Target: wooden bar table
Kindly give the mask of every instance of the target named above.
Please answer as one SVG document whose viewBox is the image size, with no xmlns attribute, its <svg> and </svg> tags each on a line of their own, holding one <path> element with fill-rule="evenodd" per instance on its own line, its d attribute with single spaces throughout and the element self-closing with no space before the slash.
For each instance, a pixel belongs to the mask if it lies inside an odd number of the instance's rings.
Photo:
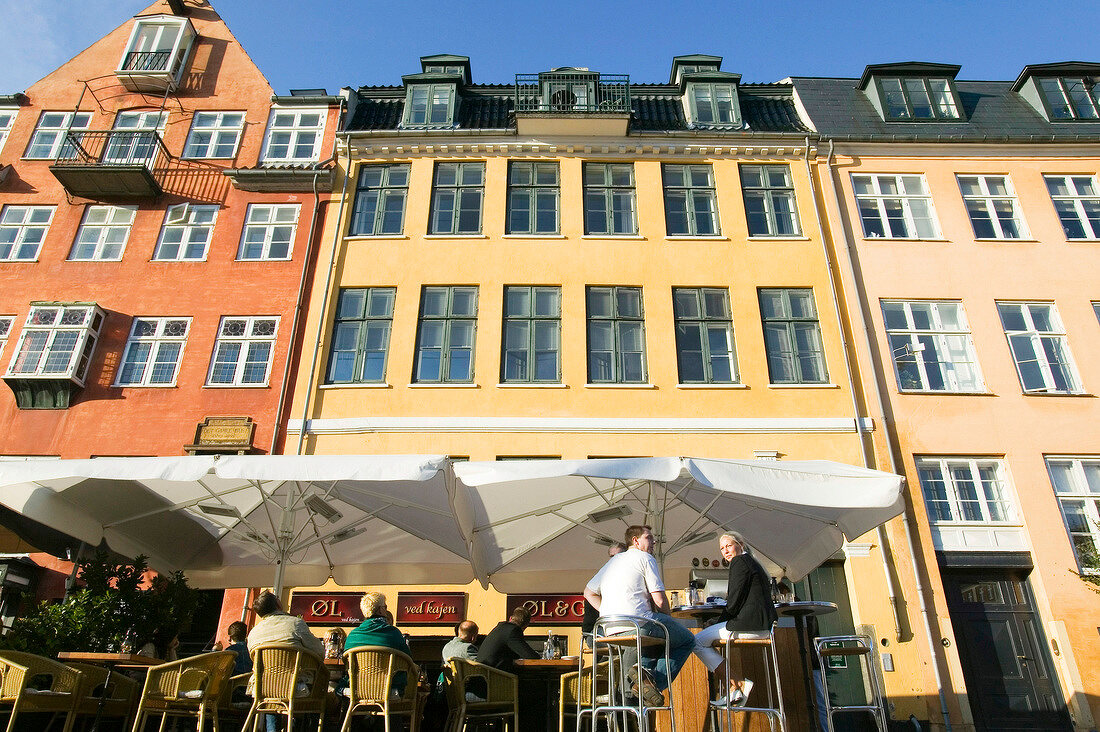
<svg viewBox="0 0 1100 732">
<path fill-rule="evenodd" d="M 575 656 L 556 659 L 517 659 L 513 662 L 519 679 L 519 728 L 523 730 L 540 730 L 544 729 L 548 732 L 558 732 L 560 716 L 560 678 L 563 674 L 578 670 L 579 666 L 578 660 Z"/>
<path fill-rule="evenodd" d="M 670 699 L 676 715 L 676 732 L 719 732 L 712 727 L 708 712 L 711 697 L 708 668 L 693 654 L 687 661 L 670 689 Z M 780 669 L 780 679 L 786 714 L 786 729 L 795 731 L 812 729 L 811 717 L 807 714 L 807 702 L 812 703 L 812 699 L 806 699 L 803 668 L 798 651 L 798 630 L 794 627 L 779 627 L 776 633 L 776 652 Z M 732 656 L 730 672 L 733 678 L 747 678 L 761 681 L 752 693 L 767 695 L 763 680 L 767 677 L 764 665 L 758 653 Z M 724 607 L 719 602 L 694 606 L 684 606 L 673 609 L 672 615 L 685 621 L 693 632 L 698 632 L 702 620 L 716 618 Z M 768 732 L 771 728 L 766 714 L 746 713 L 742 715 L 734 715 L 732 732 Z M 667 713 L 657 713 L 656 728 L 658 732 L 671 732 L 671 724 Z"/>
</svg>

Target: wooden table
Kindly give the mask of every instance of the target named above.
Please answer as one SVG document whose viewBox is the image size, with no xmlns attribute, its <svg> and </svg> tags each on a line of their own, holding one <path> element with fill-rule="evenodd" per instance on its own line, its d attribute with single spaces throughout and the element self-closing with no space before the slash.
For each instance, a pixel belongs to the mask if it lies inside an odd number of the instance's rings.
<svg viewBox="0 0 1100 732">
<path fill-rule="evenodd" d="M 812 671 L 812 666 L 807 663 L 806 618 L 819 616 L 836 612 L 838 607 L 835 603 L 819 601 L 797 601 L 786 603 L 780 603 L 775 606 L 777 614 L 784 617 L 790 617 L 795 620 L 798 639 L 798 646 L 806 698 L 806 706 L 809 711 L 810 729 L 816 730 L 818 726 L 818 716 L 816 712 L 816 695 L 813 690 Z"/>
<path fill-rule="evenodd" d="M 560 678 L 563 674 L 578 670 L 579 665 L 577 657 L 556 659 L 518 659 L 514 661 L 519 683 L 519 730 L 540 730 L 544 729 L 548 732 L 558 732 L 560 716 Z"/>
<path fill-rule="evenodd" d="M 68 661 L 105 666 L 108 672 L 106 684 L 110 686 L 112 673 L 118 668 L 145 669 L 163 663 L 160 659 L 132 653 L 92 652 L 58 652 L 57 659 L 63 663 Z M 106 702 L 107 696 L 106 689 L 100 700 L 92 726 L 92 732 L 97 732 L 103 708 Z"/>
</svg>

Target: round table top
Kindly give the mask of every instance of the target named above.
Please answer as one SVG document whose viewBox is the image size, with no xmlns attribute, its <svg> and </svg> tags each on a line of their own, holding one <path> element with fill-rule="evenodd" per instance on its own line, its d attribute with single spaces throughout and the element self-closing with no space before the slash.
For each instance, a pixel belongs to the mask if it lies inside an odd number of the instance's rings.
<svg viewBox="0 0 1100 732">
<path fill-rule="evenodd" d="M 682 605 L 671 609 L 670 616 L 677 618 L 706 619 L 720 615 L 725 610 L 725 603 L 704 603 L 696 605 Z"/>
<path fill-rule="evenodd" d="M 803 618 L 809 616 L 817 616 L 829 614 L 837 611 L 837 605 L 831 602 L 817 601 L 797 601 L 786 603 L 776 603 L 776 611 L 778 615 L 797 618 Z"/>
</svg>

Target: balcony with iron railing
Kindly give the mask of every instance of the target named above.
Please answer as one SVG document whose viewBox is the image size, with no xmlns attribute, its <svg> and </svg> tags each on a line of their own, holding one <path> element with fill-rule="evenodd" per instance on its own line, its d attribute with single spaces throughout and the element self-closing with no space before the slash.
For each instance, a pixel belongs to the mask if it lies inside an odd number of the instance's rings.
<svg viewBox="0 0 1100 732">
<path fill-rule="evenodd" d="M 163 193 L 158 176 L 158 164 L 163 168 L 172 158 L 156 130 L 113 130 L 109 131 L 69 131 L 50 170 L 70 194 L 87 198 L 151 198 Z"/>
<path fill-rule="evenodd" d="M 629 114 L 631 110 L 629 76 L 604 74 L 577 69 L 578 70 L 544 72 L 539 74 L 517 74 L 515 78 L 515 113 L 520 114 Z"/>
<path fill-rule="evenodd" d="M 169 70 L 169 63 L 172 56 L 172 51 L 138 51 L 126 53 L 120 71 L 142 71 L 165 72 Z"/>
</svg>

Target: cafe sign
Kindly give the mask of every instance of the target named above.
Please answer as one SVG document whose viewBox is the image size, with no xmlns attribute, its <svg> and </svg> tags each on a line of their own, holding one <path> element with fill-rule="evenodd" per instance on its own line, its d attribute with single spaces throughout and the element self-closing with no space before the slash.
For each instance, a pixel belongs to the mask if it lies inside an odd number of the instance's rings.
<svg viewBox="0 0 1100 732">
<path fill-rule="evenodd" d="M 509 615 L 517 607 L 522 606 L 532 613 L 531 625 L 578 625 L 582 623 L 584 612 L 584 599 L 582 594 L 550 594 L 542 593 L 538 594 L 508 595 L 506 608 Z"/>
<path fill-rule="evenodd" d="M 330 593 L 295 593 L 291 599 L 289 613 L 301 617 L 307 624 L 326 625 L 357 625 L 362 622 L 362 612 L 360 608 L 361 592 L 332 592 Z"/>
<path fill-rule="evenodd" d="M 404 624 L 417 625 L 454 625 L 465 619 L 466 607 L 466 593 L 412 593 L 398 592 L 397 607 L 393 608 L 395 616 L 395 622 L 400 625 Z"/>
</svg>

